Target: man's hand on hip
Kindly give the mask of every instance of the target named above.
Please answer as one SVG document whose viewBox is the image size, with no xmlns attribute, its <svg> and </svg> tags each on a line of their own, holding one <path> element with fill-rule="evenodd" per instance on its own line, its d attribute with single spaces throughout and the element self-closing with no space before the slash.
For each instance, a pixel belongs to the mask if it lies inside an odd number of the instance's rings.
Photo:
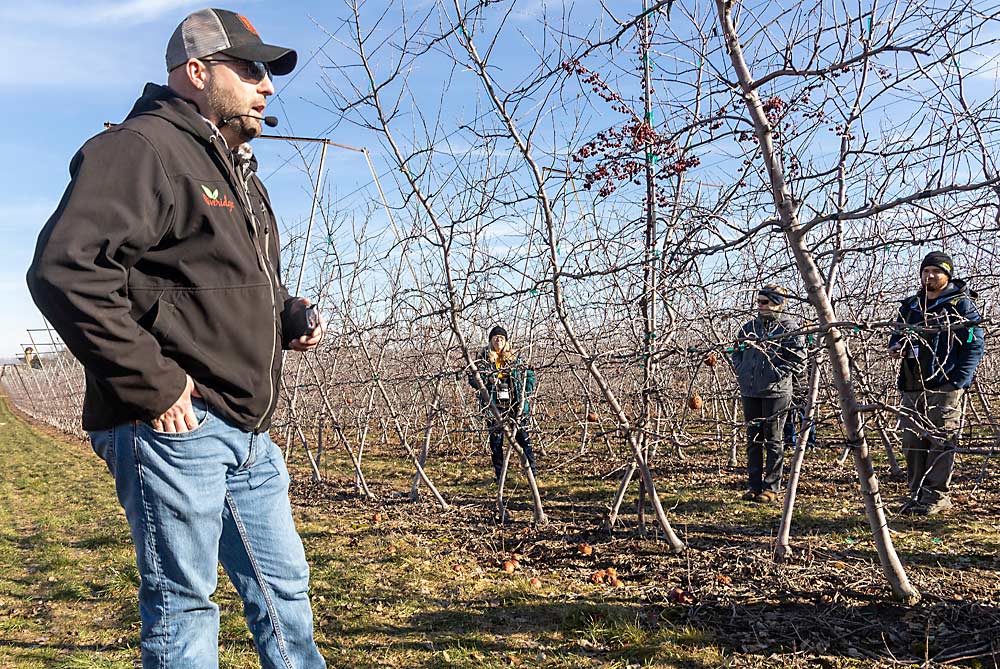
<svg viewBox="0 0 1000 669">
<path fill-rule="evenodd" d="M 179 398 L 162 414 L 151 421 L 153 429 L 161 432 L 172 433 L 183 433 L 194 429 L 198 424 L 191 402 L 192 396 L 199 397 L 190 376 L 186 374 L 186 385 Z"/>
</svg>

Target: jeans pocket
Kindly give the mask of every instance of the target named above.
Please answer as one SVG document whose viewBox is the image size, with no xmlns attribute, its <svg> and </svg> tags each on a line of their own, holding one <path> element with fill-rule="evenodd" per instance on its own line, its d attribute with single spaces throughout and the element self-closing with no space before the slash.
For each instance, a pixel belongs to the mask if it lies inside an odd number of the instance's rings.
<svg viewBox="0 0 1000 669">
<path fill-rule="evenodd" d="M 284 456 L 280 449 L 271 439 L 269 433 L 260 433 L 256 438 L 250 460 L 246 467 L 249 474 L 248 481 L 248 486 L 252 489 L 258 488 L 276 477 L 284 475 L 287 479 L 288 475 L 284 463 Z M 287 487 L 288 481 L 283 484 Z"/>
<path fill-rule="evenodd" d="M 105 463 L 112 476 L 115 474 L 114 468 L 115 458 L 115 428 L 89 432 L 90 441 L 93 450 Z"/>
<path fill-rule="evenodd" d="M 190 438 L 198 435 L 211 419 L 211 413 L 205 400 L 199 397 L 191 397 L 192 408 L 197 424 L 194 428 L 185 432 L 165 432 L 154 429 L 149 423 L 143 422 L 139 422 L 144 428 L 159 438 L 182 439 Z"/>
</svg>

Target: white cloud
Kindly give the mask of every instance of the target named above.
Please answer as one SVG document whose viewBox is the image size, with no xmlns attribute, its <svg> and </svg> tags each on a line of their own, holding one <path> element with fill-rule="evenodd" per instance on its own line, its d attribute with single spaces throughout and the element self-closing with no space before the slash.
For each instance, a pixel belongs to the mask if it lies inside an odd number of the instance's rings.
<svg viewBox="0 0 1000 669">
<path fill-rule="evenodd" d="M 24 35 L 8 35 L 0 35 L 9 53 L 33 54 L 29 59 L 7 58 L 0 62 L 0 85 L 39 88 L 95 88 L 125 80 L 135 81 L 135 68 L 130 59 L 115 58 L 112 46 L 106 44 L 90 48 L 83 54 L 76 44 L 53 35 L 28 34 Z"/>
<path fill-rule="evenodd" d="M 11 23 L 30 24 L 73 28 L 85 25 L 131 24 L 148 22 L 159 18 L 167 13 L 197 5 L 203 5 L 205 0 L 128 0 L 121 2 L 98 2 L 94 3 L 66 2 L 34 2 L 0 10 L 0 21 Z"/>
<path fill-rule="evenodd" d="M 527 22 L 538 20 L 543 16 L 546 8 L 546 4 L 545 0 L 531 0 L 525 3 L 523 0 L 517 4 L 513 12 L 513 17 L 517 20 Z M 557 7 L 555 10 L 557 13 L 562 10 Z"/>
<path fill-rule="evenodd" d="M 962 68 L 963 72 L 978 78 L 983 78 L 991 80 L 996 80 L 1000 74 L 1000 48 L 992 45 L 990 48 L 966 54 L 958 61 Z"/>
<path fill-rule="evenodd" d="M 0 85 L 39 89 L 51 88 L 104 89 L 143 80 L 160 80 L 165 76 L 163 53 L 170 33 L 187 12 L 209 4 L 202 0 L 127 0 L 92 2 L 48 1 L 17 4 L 5 3 L 0 8 L 0 40 L 8 53 L 23 56 L 19 58 L 6 58 L 0 65 Z"/>
</svg>

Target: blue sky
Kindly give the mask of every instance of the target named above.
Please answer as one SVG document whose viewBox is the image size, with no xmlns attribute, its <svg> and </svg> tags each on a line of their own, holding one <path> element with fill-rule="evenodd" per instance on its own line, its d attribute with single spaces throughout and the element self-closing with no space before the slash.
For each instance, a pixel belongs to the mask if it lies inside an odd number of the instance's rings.
<svg viewBox="0 0 1000 669">
<path fill-rule="evenodd" d="M 204 6 L 204 0 L 116 0 L 85 2 L 63 0 L 4 4 L 0 9 L 0 38 L 8 55 L 0 66 L 0 77 L 9 118 L 0 142 L 4 166 L 0 189 L 0 230 L 6 243 L 0 245 L 0 358 L 12 357 L 27 341 L 25 329 L 43 325 L 23 282 L 37 235 L 68 184 L 68 163 L 84 140 L 101 131 L 103 122 L 122 120 L 146 81 L 165 82 L 164 49 L 173 28 L 188 13 Z M 308 136 L 319 134 L 332 125 L 331 116 L 311 102 L 324 99 L 319 90 L 321 71 L 317 60 L 306 62 L 324 44 L 329 55 L 338 48 L 317 25 L 335 25 L 340 3 L 317 2 L 257 2 L 227 2 L 223 6 L 247 15 L 267 42 L 296 48 L 301 66 L 292 76 L 277 78 L 278 100 L 272 99 L 269 111 L 283 119 L 277 131 Z M 260 141 L 254 143 L 282 224 L 296 226 L 308 216 L 311 188 L 300 157 L 285 143 Z M 332 150 L 327 159 L 327 180 L 342 192 L 366 185 L 368 169 L 360 155 Z M 368 145 L 373 139 L 345 124 L 328 135 L 333 140 L 356 146 Z M 307 161 L 315 165 L 315 146 L 303 147 Z"/>
<path fill-rule="evenodd" d="M 46 0 L 0 6 L 0 38 L 11 55 L 0 64 L 0 76 L 8 117 L 0 145 L 4 157 L 0 193 L 0 230 L 6 243 L 0 245 L 0 359 L 15 355 L 27 341 L 25 330 L 43 324 L 23 282 L 38 232 L 56 205 L 68 181 L 67 165 L 81 143 L 101 131 L 104 121 L 121 121 L 147 81 L 164 82 L 164 48 L 173 29 L 187 13 L 203 6 L 204 0 L 108 0 L 93 2 Z M 278 132 L 306 136 L 322 135 L 342 144 L 368 147 L 390 201 L 400 202 L 399 171 L 390 168 L 376 136 L 338 118 L 325 88 L 331 83 L 342 85 L 347 73 L 326 69 L 333 63 L 356 62 L 344 53 L 342 16 L 348 11 L 345 3 L 316 0 L 278 3 L 254 0 L 223 4 L 250 17 L 266 41 L 298 49 L 300 65 L 292 75 L 278 78 L 268 112 L 282 119 Z M 464 153 L 470 138 L 455 129 L 484 112 L 481 88 L 465 66 L 450 68 L 448 55 L 438 51 L 420 59 L 409 72 L 408 85 L 418 93 L 420 109 L 406 109 L 394 130 L 405 140 L 410 122 L 418 127 L 420 115 L 434 127 L 436 112 L 445 108 L 437 133 L 437 151 Z M 301 157 L 289 144 L 259 140 L 254 145 L 284 233 L 301 230 L 310 208 L 312 175 L 305 167 L 317 165 L 317 145 L 301 146 Z M 587 128 L 621 122 L 621 116 L 607 113 L 607 105 L 581 102 L 572 81 L 555 97 L 539 103 L 545 121 L 535 142 L 553 144 L 555 153 L 587 136 Z M 533 59 L 544 0 L 518 0 L 510 17 L 498 10 L 489 16 L 504 17 L 509 38 L 491 57 L 492 75 L 509 85 L 529 75 L 524 65 Z M 364 218 L 376 196 L 367 163 L 360 154 L 333 148 L 327 156 L 326 193 L 339 211 Z M 968 91 L 991 96 L 997 89 L 996 43 L 987 50 L 964 55 L 962 68 L 972 75 Z M 726 183 L 733 166 L 724 143 L 698 150 L 703 163 L 691 176 L 709 183 Z M 572 24 L 576 35 L 615 32 L 596 0 L 576 0 Z M 896 95 L 872 114 L 870 122 L 906 117 L 912 105 Z M 835 157 L 834 136 L 827 132 L 811 145 L 810 152 L 826 162 Z M 685 45 L 659 56 L 664 73 L 692 58 Z M 634 48 L 627 38 L 619 48 L 626 69 L 606 68 L 627 79 L 634 70 Z M 381 76 L 394 65 L 391 48 L 373 58 Z M 376 208 L 367 233 L 374 236 L 387 223 Z M 385 0 L 370 0 L 364 7 L 372 19 L 387 4 Z M 677 15 L 670 23 L 683 33 L 691 28 Z M 638 9 L 640 1 L 606 4 L 610 7 Z M 417 0 L 406 5 L 412 16 L 427 1 Z M 530 119 L 536 107 L 526 103 L 520 111 Z M 561 3 L 550 3 L 550 12 L 559 17 Z M 573 133 L 574 116 L 581 123 L 581 132 Z"/>
</svg>

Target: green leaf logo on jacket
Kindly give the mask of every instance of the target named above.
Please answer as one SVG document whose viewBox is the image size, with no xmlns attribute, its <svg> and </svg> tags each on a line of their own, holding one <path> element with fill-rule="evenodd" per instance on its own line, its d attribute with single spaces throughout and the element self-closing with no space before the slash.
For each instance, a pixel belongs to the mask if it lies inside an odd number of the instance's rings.
<svg viewBox="0 0 1000 669">
<path fill-rule="evenodd" d="M 227 195 L 224 195 L 220 201 L 219 196 L 219 188 L 212 189 L 202 183 L 201 188 L 203 192 L 203 197 L 206 204 L 211 207 L 219 207 L 228 209 L 231 214 L 235 205 L 233 201 L 229 199 Z"/>
</svg>

